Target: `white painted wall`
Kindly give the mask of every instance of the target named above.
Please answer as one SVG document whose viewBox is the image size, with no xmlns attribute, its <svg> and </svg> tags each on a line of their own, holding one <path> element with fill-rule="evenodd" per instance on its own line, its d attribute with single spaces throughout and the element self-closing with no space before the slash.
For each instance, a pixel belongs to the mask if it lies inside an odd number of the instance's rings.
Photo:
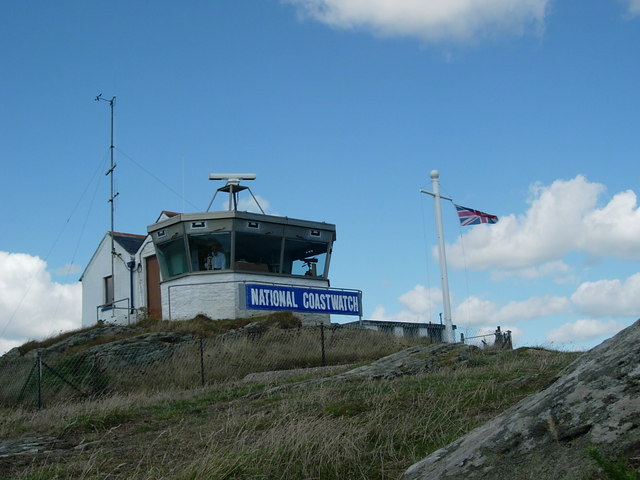
<svg viewBox="0 0 640 480">
<path fill-rule="evenodd" d="M 213 319 L 247 318 L 269 314 L 275 312 L 267 310 L 251 310 L 242 308 L 244 290 L 240 288 L 244 282 L 253 283 L 263 283 L 268 282 L 281 285 L 328 288 L 328 281 L 324 279 L 311 279 L 307 277 L 284 277 L 250 273 L 228 273 L 218 272 L 189 275 L 163 282 L 161 286 L 163 318 L 173 320 L 183 320 L 192 318 L 199 314 L 203 314 Z M 330 323 L 330 314 L 311 314 L 296 312 L 296 316 L 300 317 L 304 323 L 314 324 L 319 322 Z"/>
<path fill-rule="evenodd" d="M 132 256 L 115 241 L 116 256 L 114 264 L 114 292 L 115 308 L 97 308 L 105 303 L 104 278 L 111 275 L 111 240 L 108 234 L 102 240 L 84 273 L 82 279 L 82 327 L 93 326 L 99 320 L 109 323 L 122 324 L 134 323 L 136 319 L 130 312 L 131 303 L 130 272 L 126 265 Z M 143 279 L 141 284 L 140 277 L 145 273 L 135 270 L 133 275 L 134 289 L 134 307 L 146 306 L 146 287 Z M 135 261 L 139 261 L 137 256 Z"/>
</svg>

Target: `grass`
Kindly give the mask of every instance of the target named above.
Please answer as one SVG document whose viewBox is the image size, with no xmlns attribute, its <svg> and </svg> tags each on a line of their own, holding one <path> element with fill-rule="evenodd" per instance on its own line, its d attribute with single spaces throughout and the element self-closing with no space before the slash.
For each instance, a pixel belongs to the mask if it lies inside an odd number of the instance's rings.
<svg viewBox="0 0 640 480">
<path fill-rule="evenodd" d="M 39 341 L 33 340 L 27 342 L 19 347 L 18 348 L 21 355 L 24 355 L 30 351 L 35 349 L 46 348 L 51 346 L 75 335 L 89 331 L 101 328 L 105 325 L 102 323 L 98 323 L 92 326 L 68 331 L 44 339 Z"/>
<path fill-rule="evenodd" d="M 588 449 L 589 456 L 594 459 L 596 463 L 600 468 L 605 480 L 640 480 L 640 472 L 637 467 L 630 465 L 629 459 L 621 458 L 611 459 L 604 455 L 601 451 L 594 447 Z"/>
<path fill-rule="evenodd" d="M 92 346 L 104 344 L 145 333 L 162 332 L 188 333 L 200 337 L 214 337 L 232 330 L 242 328 L 253 322 L 262 322 L 267 325 L 282 329 L 301 327 L 301 321 L 292 312 L 284 311 L 262 316 L 253 317 L 249 319 L 242 319 L 212 320 L 204 315 L 199 315 L 191 319 L 178 322 L 147 317 L 132 325 L 125 327 L 125 331 L 115 334 L 100 336 L 79 346 L 72 347 L 71 353 L 76 353 Z M 23 356 L 32 350 L 46 348 L 51 346 L 75 335 L 105 327 L 104 322 L 98 322 L 94 326 L 64 332 L 39 341 L 33 340 L 27 342 L 18 348 L 19 352 Z"/>
<path fill-rule="evenodd" d="M 281 389 L 272 394 L 265 381 L 244 382 L 233 379 L 222 380 L 200 389 L 134 393 L 53 406 L 45 410 L 0 409 L 0 438 L 45 435 L 55 436 L 67 447 L 62 455 L 14 457 L 9 461 L 0 459 L 0 472 L 18 480 L 67 478 L 72 479 L 192 480 L 211 479 L 397 479 L 406 468 L 429 453 L 444 446 L 552 381 L 560 370 L 577 357 L 574 353 L 547 351 L 542 355 L 527 349 L 488 354 L 479 352 L 463 368 L 455 364 L 430 373 L 383 380 L 356 379 L 308 384 L 303 388 Z M 71 446 L 90 443 L 92 448 L 73 450 Z M 322 378 L 321 370 L 304 376 Z M 294 382 L 283 377 L 279 382 Z"/>
<path fill-rule="evenodd" d="M 114 345 L 109 349 L 87 349 L 97 345 L 102 339 L 95 339 L 84 345 L 78 345 L 59 353 L 42 355 L 43 366 L 38 374 L 36 358 L 13 358 L 5 360 L 0 371 L 0 403 L 9 406 L 21 405 L 25 407 L 50 406 L 58 402 L 93 396 L 110 395 L 116 392 L 152 391 L 179 388 L 193 388 L 208 384 L 240 379 L 250 373 L 282 370 L 305 369 L 327 365 L 339 366 L 367 362 L 398 351 L 408 346 L 423 343 L 424 339 L 404 339 L 369 330 L 356 330 L 345 328 L 325 328 L 322 333 L 318 327 L 302 327 L 293 315 L 284 313 L 262 317 L 263 322 L 272 327 L 255 332 L 240 329 L 248 320 L 214 322 L 201 316 L 186 322 L 165 322 L 174 329 L 186 329 L 183 333 L 190 333 L 179 341 L 158 341 L 148 348 L 139 344 L 133 349 L 122 344 Z M 150 332 L 152 328 L 165 332 L 164 321 L 145 321 L 138 331 Z M 324 338 L 324 357 L 320 339 Z M 206 329 L 211 329 L 207 337 L 203 333 Z"/>
</svg>

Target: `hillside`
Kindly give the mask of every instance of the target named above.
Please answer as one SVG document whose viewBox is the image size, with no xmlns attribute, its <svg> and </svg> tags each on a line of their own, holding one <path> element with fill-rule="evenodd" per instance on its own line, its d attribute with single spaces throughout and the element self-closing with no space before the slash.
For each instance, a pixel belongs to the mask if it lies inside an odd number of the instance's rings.
<svg viewBox="0 0 640 480">
<path fill-rule="evenodd" d="M 4 408 L 0 412 L 0 477 L 16 479 L 233 479 L 277 478 L 284 479 L 396 479 L 411 465 L 493 417 L 524 398 L 548 386 L 578 354 L 529 348 L 508 351 L 483 351 L 466 345 L 414 345 L 381 360 L 267 373 L 257 373 L 238 379 L 219 380 L 199 388 L 121 393 L 49 406 L 43 410 Z M 596 463 L 587 468 L 596 472 Z"/>
</svg>

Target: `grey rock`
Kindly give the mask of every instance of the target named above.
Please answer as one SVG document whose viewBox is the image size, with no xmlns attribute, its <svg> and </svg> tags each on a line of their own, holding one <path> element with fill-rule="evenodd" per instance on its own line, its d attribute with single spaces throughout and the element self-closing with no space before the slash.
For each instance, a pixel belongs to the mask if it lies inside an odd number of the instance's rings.
<svg viewBox="0 0 640 480">
<path fill-rule="evenodd" d="M 66 338 L 46 348 L 34 349 L 27 352 L 23 358 L 35 359 L 38 353 L 50 358 L 63 353 L 72 347 L 84 345 L 95 341 L 100 338 L 107 337 L 113 337 L 127 332 L 131 332 L 131 327 L 114 325 L 107 325 L 107 326 L 95 328 L 82 332 L 77 333 Z M 17 347 L 6 353 L 2 358 L 15 358 L 20 353 Z"/>
<path fill-rule="evenodd" d="M 22 357 L 22 355 L 18 347 L 14 347 L 8 351 L 4 354 L 0 358 L 4 359 L 11 360 Z"/>
<path fill-rule="evenodd" d="M 261 322 L 252 322 L 243 327 L 243 330 L 248 334 L 261 334 L 265 332 L 268 328 L 268 327 L 265 323 Z"/>
<path fill-rule="evenodd" d="M 478 347 L 455 343 L 438 343 L 431 345 L 421 345 L 408 348 L 380 359 L 369 364 L 344 373 L 333 378 L 367 377 L 372 379 L 383 378 L 387 379 L 405 375 L 413 375 L 426 372 L 445 367 L 460 367 L 468 364 L 474 353 L 481 351 Z"/>
<path fill-rule="evenodd" d="M 347 381 L 358 378 L 379 379 L 388 379 L 405 375 L 413 375 L 447 367 L 454 368 L 466 365 L 473 359 L 473 354 L 481 352 L 478 347 L 461 344 L 438 343 L 431 345 L 422 345 L 410 347 L 401 351 L 379 359 L 369 364 L 333 376 L 308 380 L 290 384 L 276 386 L 256 394 L 250 394 L 247 398 L 255 398 L 293 388 L 299 388 L 328 382 Z"/>
<path fill-rule="evenodd" d="M 194 345 L 194 337 L 190 334 L 170 332 L 156 332 L 143 334 L 88 348 L 84 353 L 87 357 L 95 359 L 103 368 L 114 369 L 131 366 L 142 366 L 149 365 L 159 362 L 166 362 L 178 351 L 185 347 Z"/>
<path fill-rule="evenodd" d="M 5 440 L 0 442 L 0 458 L 10 457 L 20 455 L 26 455 L 40 453 L 48 451 L 52 449 L 54 444 L 59 440 L 54 437 L 48 436 L 42 437 L 26 437 L 18 439 Z"/>
<path fill-rule="evenodd" d="M 545 390 L 529 397 L 490 421 L 410 467 L 403 476 L 402 480 L 451 479 L 531 479 L 554 478 L 570 480 L 583 478 L 597 468 L 586 452 L 591 445 L 610 456 L 630 455 L 637 451 L 640 441 L 640 350 L 640 321 L 581 356 L 561 372 L 557 380 Z"/>
</svg>

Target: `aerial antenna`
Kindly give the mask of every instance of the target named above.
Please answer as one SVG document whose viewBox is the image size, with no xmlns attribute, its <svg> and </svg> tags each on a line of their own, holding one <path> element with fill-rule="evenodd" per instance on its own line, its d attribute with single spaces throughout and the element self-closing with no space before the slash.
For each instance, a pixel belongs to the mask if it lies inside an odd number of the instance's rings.
<svg viewBox="0 0 640 480">
<path fill-rule="evenodd" d="M 114 235 L 114 200 L 119 194 L 114 192 L 114 172 L 116 165 L 114 162 L 114 152 L 115 148 L 114 143 L 114 108 L 116 97 L 114 96 L 109 100 L 103 98 L 101 93 L 96 96 L 95 101 L 104 101 L 109 103 L 110 109 L 110 169 L 104 174 L 110 176 L 110 197 L 108 201 L 110 205 L 110 226 L 111 248 L 111 271 L 112 289 L 115 289 L 114 269 L 114 263 L 116 254 L 115 250 Z M 115 295 L 113 299 L 115 301 Z"/>
<path fill-rule="evenodd" d="M 209 175 L 209 180 L 226 180 L 226 185 L 217 189 L 208 206 L 206 211 L 208 212 L 214 201 L 218 192 L 224 192 L 229 194 L 228 211 L 237 211 L 238 198 L 237 196 L 240 191 L 248 190 L 262 214 L 266 214 L 249 187 L 239 184 L 243 180 L 256 180 L 256 174 L 240 173 L 231 173 L 227 174 L 219 173 L 213 173 Z"/>
</svg>

